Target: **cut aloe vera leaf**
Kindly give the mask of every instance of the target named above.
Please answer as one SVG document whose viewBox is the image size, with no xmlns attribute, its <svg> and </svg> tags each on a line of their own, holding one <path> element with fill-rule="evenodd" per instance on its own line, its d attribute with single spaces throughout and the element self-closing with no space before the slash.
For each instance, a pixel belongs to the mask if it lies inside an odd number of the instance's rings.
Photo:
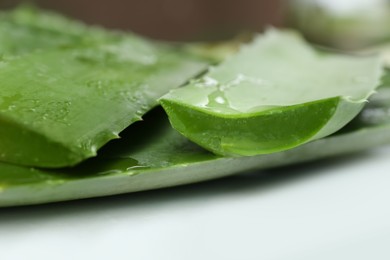
<svg viewBox="0 0 390 260">
<path fill-rule="evenodd" d="M 0 206 L 9 206 L 35 204 L 103 196 L 175 186 L 209 180 L 235 174 L 315 160 L 359 151 L 390 143 L 390 117 L 388 111 L 390 107 L 390 98 L 379 102 L 375 101 L 369 103 L 355 120 L 340 133 L 312 142 L 290 150 L 277 153 L 250 157 L 219 157 L 207 151 L 192 143 L 171 128 L 165 116 L 159 110 L 149 114 L 143 122 L 139 122 L 126 130 L 123 139 L 115 141 L 104 148 L 99 156 L 86 161 L 72 169 L 45 170 L 0 163 Z M 377 97 L 390 97 L 389 89 L 382 89 Z"/>
<path fill-rule="evenodd" d="M 121 37 L 114 41 L 83 47 L 73 47 L 34 52 L 0 63 L 0 160 L 17 164 L 44 167 L 60 167 L 73 165 L 85 159 L 96 155 L 96 150 L 111 139 L 118 137 L 118 133 L 135 121 L 140 120 L 142 115 L 157 104 L 156 100 L 171 89 L 180 85 L 203 70 L 207 66 L 204 62 L 173 48 L 163 47 L 144 40 L 132 37 Z"/>
<path fill-rule="evenodd" d="M 170 119 L 172 126 L 189 139 L 214 153 L 222 155 L 253 155 L 269 153 L 285 150 L 334 133 L 355 117 L 378 85 L 382 73 L 381 60 L 376 56 L 368 56 L 354 57 L 337 54 L 328 54 L 318 53 L 293 32 L 271 30 L 217 67 L 213 68 L 201 79 L 191 82 L 185 87 L 171 91 L 160 100 Z"/>
</svg>

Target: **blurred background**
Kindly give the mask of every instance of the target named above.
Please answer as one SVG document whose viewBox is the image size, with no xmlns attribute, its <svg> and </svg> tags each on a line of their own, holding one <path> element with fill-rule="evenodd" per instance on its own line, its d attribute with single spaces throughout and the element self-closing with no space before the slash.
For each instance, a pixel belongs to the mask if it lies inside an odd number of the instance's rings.
<svg viewBox="0 0 390 260">
<path fill-rule="evenodd" d="M 29 2 L 44 8 L 55 10 L 69 16 L 77 18 L 91 24 L 100 25 L 110 28 L 126 29 L 153 38 L 172 41 L 191 41 L 222 40 L 231 38 L 243 32 L 259 32 L 268 26 L 283 26 L 292 27 L 301 31 L 311 41 L 328 46 L 345 49 L 353 49 L 384 42 L 390 41 L 390 0 L 55 0 L 29 0 Z M 16 0 L 0 0 L 0 8 L 11 8 L 21 2 L 27 2 Z"/>
<path fill-rule="evenodd" d="M 267 24 L 280 25 L 283 17 L 283 0 L 268 1 L 264 0 L 136 0 L 39 0 L 30 2 L 42 7 L 52 9 L 62 13 L 82 20 L 90 24 L 96 24 L 111 28 L 128 29 L 140 34 L 155 38 L 174 41 L 205 40 L 216 40 L 229 38 L 242 31 L 261 31 Z M 12 0 L 0 0 L 0 8 L 10 8 L 24 1 Z"/>
</svg>

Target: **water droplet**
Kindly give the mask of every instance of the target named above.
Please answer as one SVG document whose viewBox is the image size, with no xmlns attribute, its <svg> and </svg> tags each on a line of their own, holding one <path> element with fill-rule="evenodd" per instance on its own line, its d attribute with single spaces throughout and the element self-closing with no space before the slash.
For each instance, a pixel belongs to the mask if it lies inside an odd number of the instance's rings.
<svg viewBox="0 0 390 260">
<path fill-rule="evenodd" d="M 139 117 L 141 117 L 143 115 L 143 111 L 139 110 L 138 110 L 134 113 Z"/>
<path fill-rule="evenodd" d="M 59 123 L 68 124 L 67 119 L 67 117 L 70 112 L 70 108 L 72 103 L 69 101 L 55 101 L 44 104 L 43 104 L 34 108 L 35 109 L 35 113 L 37 113 L 41 115 L 42 120 L 48 120 L 53 121 Z"/>
<path fill-rule="evenodd" d="M 126 175 L 132 176 L 136 175 L 140 173 L 140 170 L 145 170 L 151 168 L 147 166 L 138 165 L 134 165 L 136 166 L 133 166 L 126 168 L 126 172 L 125 170 Z"/>
<path fill-rule="evenodd" d="M 8 110 L 11 111 L 15 110 L 16 109 L 16 105 L 10 105 L 9 107 L 8 105 Z"/>
<path fill-rule="evenodd" d="M 105 80 L 97 79 L 95 80 L 90 80 L 86 82 L 86 86 L 93 89 L 93 90 L 101 95 L 107 95 L 107 89 L 115 83 L 110 80 Z"/>
<path fill-rule="evenodd" d="M 259 78 L 253 77 L 252 77 L 239 73 L 234 79 L 225 84 L 225 87 L 228 88 L 232 87 L 237 86 L 244 82 L 247 82 L 258 85 L 262 85 L 268 83 L 264 80 Z"/>
<path fill-rule="evenodd" d="M 111 169 L 113 170 L 108 170 L 99 172 L 95 175 L 103 176 L 102 175 L 104 176 L 105 175 L 110 175 L 119 174 L 123 172 L 122 170 L 116 169 Z"/>
<path fill-rule="evenodd" d="M 218 95 L 215 99 L 216 102 L 220 104 L 225 104 L 226 102 L 226 101 L 223 97 L 219 96 Z"/>
<path fill-rule="evenodd" d="M 137 165 L 133 166 L 126 168 L 126 171 L 130 171 L 135 170 L 144 169 L 151 168 L 149 167 L 140 165 Z"/>
<path fill-rule="evenodd" d="M 208 102 L 205 107 L 216 111 L 223 112 L 232 112 L 236 113 L 237 112 L 236 109 L 232 108 L 230 105 L 229 101 L 226 97 L 224 92 L 218 89 L 210 94 L 208 97 Z"/>
<path fill-rule="evenodd" d="M 5 96 L 0 97 L 0 108 L 4 110 L 10 110 L 9 108 L 10 106 L 12 111 L 14 109 L 13 105 L 17 104 L 23 97 L 21 94 L 13 94 L 15 95 Z"/>
<path fill-rule="evenodd" d="M 149 106 L 146 104 L 142 104 L 141 107 L 142 110 L 145 111 L 149 109 Z"/>
<path fill-rule="evenodd" d="M 139 99 L 135 96 L 130 96 L 129 100 L 132 102 L 134 102 L 134 103 L 138 101 Z"/>
<path fill-rule="evenodd" d="M 193 84 L 198 87 L 215 87 L 219 85 L 219 81 L 209 76 L 206 76 L 198 80 L 195 80 L 193 83 Z"/>
</svg>

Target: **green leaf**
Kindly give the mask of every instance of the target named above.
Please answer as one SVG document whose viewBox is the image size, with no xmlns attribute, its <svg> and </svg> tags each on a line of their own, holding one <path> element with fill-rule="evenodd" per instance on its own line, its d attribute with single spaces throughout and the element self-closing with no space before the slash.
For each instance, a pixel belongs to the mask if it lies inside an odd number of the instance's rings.
<svg viewBox="0 0 390 260">
<path fill-rule="evenodd" d="M 170 127 L 169 123 L 161 110 L 156 110 L 146 116 L 145 121 L 134 124 L 124 132 L 124 137 L 105 146 L 98 157 L 88 160 L 74 168 L 69 169 L 47 170 L 0 163 L 0 206 L 24 205 L 102 196 L 168 187 L 213 179 L 243 172 L 299 163 L 358 151 L 390 143 L 390 119 L 388 111 L 390 107 L 390 88 L 383 88 L 373 101 L 368 104 L 359 116 L 339 133 L 301 146 L 287 151 L 271 154 L 248 157 L 236 157 L 230 158 L 218 157 L 190 142 Z"/>
<path fill-rule="evenodd" d="M 379 57 L 373 56 L 352 57 L 343 55 L 318 53 L 307 44 L 295 33 L 271 30 L 243 50 L 217 67 L 213 68 L 201 79 L 191 82 L 183 88 L 173 90 L 163 97 L 160 101 L 167 113 L 174 128 L 191 140 L 214 153 L 224 155 L 252 155 L 269 153 L 289 149 L 310 141 L 324 137 L 337 131 L 355 117 L 378 85 L 382 71 Z"/>
<path fill-rule="evenodd" d="M 91 36 L 88 44 L 70 40 L 68 45 L 57 45 L 64 39 L 70 39 L 84 31 L 83 26 L 69 22 L 69 32 L 63 33 L 68 27 L 67 20 L 44 13 L 39 16 L 24 10 L 16 10 L 11 21 L 19 26 L 15 33 L 1 35 L 0 46 L 11 54 L 24 54 L 17 57 L 6 55 L 0 63 L 0 160 L 17 164 L 44 167 L 60 167 L 73 165 L 85 159 L 96 155 L 96 150 L 113 138 L 118 138 L 118 133 L 132 123 L 141 119 L 142 115 L 157 104 L 156 100 L 171 89 L 180 85 L 206 68 L 206 63 L 176 48 L 154 43 L 132 35 L 104 33 L 100 31 L 102 37 L 99 41 Z M 53 41 L 46 46 L 35 48 L 40 43 L 39 36 L 43 35 L 47 38 L 53 37 Z M 13 52 L 4 47 L 4 43 L 12 43 L 25 39 Z M 36 29 L 43 34 L 33 35 Z M 5 28 L 2 22 L 0 28 Z"/>
<path fill-rule="evenodd" d="M 42 11 L 33 7 L 24 5 L 10 11 L 0 12 L 0 54 L 7 57 L 29 53 L 36 50 L 45 50 L 53 48 L 64 47 L 91 43 L 99 41 L 107 41 L 110 37 L 114 37 L 114 34 L 98 28 L 88 26 L 76 21 L 68 19 L 58 14 L 47 11 Z"/>
<path fill-rule="evenodd" d="M 13 44 L 5 45 L 2 30 L 4 23 L 0 22 L 0 53 L 4 51 L 9 54 L 0 55 L 6 61 L 0 61 L 0 88 L 7 93 L 12 90 L 24 90 L 7 99 L 0 93 L 0 144 L 9 142 L 3 134 L 14 140 L 8 144 L 21 146 L 13 151 L 16 159 L 23 150 L 23 145 L 31 147 L 37 146 L 35 151 L 25 152 L 23 160 L 36 163 L 36 153 L 51 164 L 54 157 L 60 158 L 59 150 L 46 150 L 41 147 L 50 143 L 45 131 L 53 131 L 62 124 L 58 121 L 79 118 L 78 125 L 83 123 L 81 114 L 89 111 L 93 117 L 86 117 L 85 125 L 99 126 L 117 117 L 117 110 L 113 113 L 115 107 L 124 105 L 121 100 L 131 96 L 130 92 L 143 93 L 141 100 L 153 106 L 158 91 L 166 91 L 166 84 L 187 79 L 182 73 L 196 73 L 204 64 L 184 53 L 131 36 L 118 34 L 110 36 L 104 32 L 102 38 L 93 36 L 80 42 L 78 25 L 69 30 L 71 38 L 64 34 L 68 25 L 61 20 L 44 22 L 45 16 L 32 13 L 19 21 L 13 34 L 7 34 L 8 39 L 16 45 L 25 40 L 25 44 L 13 49 Z M 44 169 L 4 163 L 0 163 L 0 206 L 24 205 L 94 197 L 166 187 L 208 180 L 242 172 L 302 162 L 357 151 L 390 142 L 390 119 L 387 112 L 390 106 L 389 89 L 380 89 L 381 93 L 346 127 L 335 135 L 309 143 L 285 152 L 249 157 L 223 158 L 215 155 L 190 142 L 172 128 L 161 110 L 156 110 L 146 116 L 145 121 L 136 123 L 123 132 L 122 140 L 115 140 L 99 151 L 99 156 L 89 159 L 73 168 L 59 169 Z M 67 95 L 74 91 L 66 77 L 71 77 L 71 82 L 82 87 L 75 100 L 70 103 L 49 103 L 56 97 L 60 101 L 68 102 Z M 48 83 L 53 80 L 60 82 L 63 96 L 47 92 L 56 86 Z M 136 82 L 126 94 L 122 93 L 123 81 L 132 78 Z M 43 140 L 31 138 L 37 126 L 41 126 Z M 36 115 L 37 122 L 18 116 L 27 111 Z M 161 67 L 150 61 L 149 50 L 158 57 L 157 62 L 165 61 Z M 62 128 L 62 138 L 67 139 L 73 125 Z M 48 38 L 49 42 L 35 38 L 33 34 Z M 110 99 L 111 108 L 99 99 Z M 105 93 L 107 83 L 115 92 Z M 11 76 L 2 81 L 3 70 Z M 145 88 L 143 84 L 153 86 L 153 90 Z M 31 85 L 37 88 L 35 92 L 27 87 Z M 11 148 L 0 145 L 0 151 Z M 17 30 L 29 32 L 18 35 Z M 33 23 L 29 15 L 38 19 Z M 11 56 L 21 54 L 25 56 L 17 58 Z M 43 103 L 37 102 L 36 98 L 42 98 Z M 16 134 L 26 135 L 25 140 Z M 50 77 L 45 77 L 46 72 L 51 72 Z M 49 31 L 55 31 L 53 39 Z M 8 110 L 17 111 L 16 116 Z M 7 131 L 6 126 L 15 126 Z M 65 63 L 62 69 L 59 61 Z M 109 125 L 111 130 L 117 126 Z M 57 119 L 53 113 L 59 113 Z M 80 114 L 74 113 L 75 108 Z"/>
</svg>

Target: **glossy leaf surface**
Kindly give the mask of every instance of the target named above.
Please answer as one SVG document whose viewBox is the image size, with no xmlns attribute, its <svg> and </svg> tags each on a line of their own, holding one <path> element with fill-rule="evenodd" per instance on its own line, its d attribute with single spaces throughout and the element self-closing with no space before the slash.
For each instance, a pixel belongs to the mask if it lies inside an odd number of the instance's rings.
<svg viewBox="0 0 390 260">
<path fill-rule="evenodd" d="M 170 127 L 169 123 L 161 110 L 154 111 L 146 117 L 145 122 L 139 122 L 126 130 L 123 139 L 115 141 L 104 148 L 98 157 L 88 160 L 75 168 L 56 170 L 45 170 L 0 163 L 0 206 L 24 205 L 102 196 L 167 187 L 203 181 L 248 171 L 258 170 L 330 157 L 359 151 L 390 143 L 390 119 L 388 111 L 390 107 L 390 89 L 381 89 L 381 91 L 350 124 L 337 134 L 315 141 L 287 151 L 272 154 L 249 157 L 240 157 L 230 158 L 218 157 L 190 142 Z"/>
<path fill-rule="evenodd" d="M 156 100 L 171 89 L 177 87 L 205 69 L 206 63 L 177 49 L 154 43 L 132 35 L 105 33 L 99 30 L 99 40 L 87 34 L 95 35 L 93 27 L 84 36 L 89 39 L 88 43 L 75 40 L 87 28 L 55 16 L 52 24 L 48 23 L 54 18 L 45 12 L 40 16 L 25 10 L 16 10 L 7 21 L 14 26 L 7 27 L 3 20 L 0 24 L 1 31 L 0 49 L 6 53 L 0 63 L 0 160 L 17 164 L 44 167 L 60 167 L 74 165 L 89 157 L 95 156 L 98 149 L 110 140 L 118 137 L 118 133 L 135 121 L 140 120 L 142 115 L 157 104 Z M 6 48 L 14 43 L 20 44 L 14 49 Z M 51 42 L 40 45 L 45 38 L 50 38 Z M 41 32 L 44 39 L 39 38 L 40 34 L 34 35 L 36 31 Z M 58 44 L 67 41 L 65 45 Z M 6 54 L 19 54 L 14 56 Z"/>
<path fill-rule="evenodd" d="M 30 6 L 21 6 L 9 11 L 4 11 L 0 12 L 0 55 L 7 57 L 26 54 L 38 50 L 45 50 L 54 48 L 65 47 L 102 41 L 106 41 L 115 35 L 102 29 L 88 26 L 74 20 L 69 19 L 55 13 L 47 11 L 43 11 Z"/>
<path fill-rule="evenodd" d="M 381 62 L 378 56 L 348 56 L 337 54 L 325 54 L 317 52 L 301 39 L 301 37 L 291 32 L 271 30 L 218 66 L 212 69 L 201 79 L 191 82 L 183 88 L 173 90 L 163 97 L 160 101 L 167 113 L 174 128 L 191 140 L 214 153 L 224 155 L 254 155 L 282 151 L 334 133 L 355 117 L 378 85 L 382 73 Z"/>
</svg>

